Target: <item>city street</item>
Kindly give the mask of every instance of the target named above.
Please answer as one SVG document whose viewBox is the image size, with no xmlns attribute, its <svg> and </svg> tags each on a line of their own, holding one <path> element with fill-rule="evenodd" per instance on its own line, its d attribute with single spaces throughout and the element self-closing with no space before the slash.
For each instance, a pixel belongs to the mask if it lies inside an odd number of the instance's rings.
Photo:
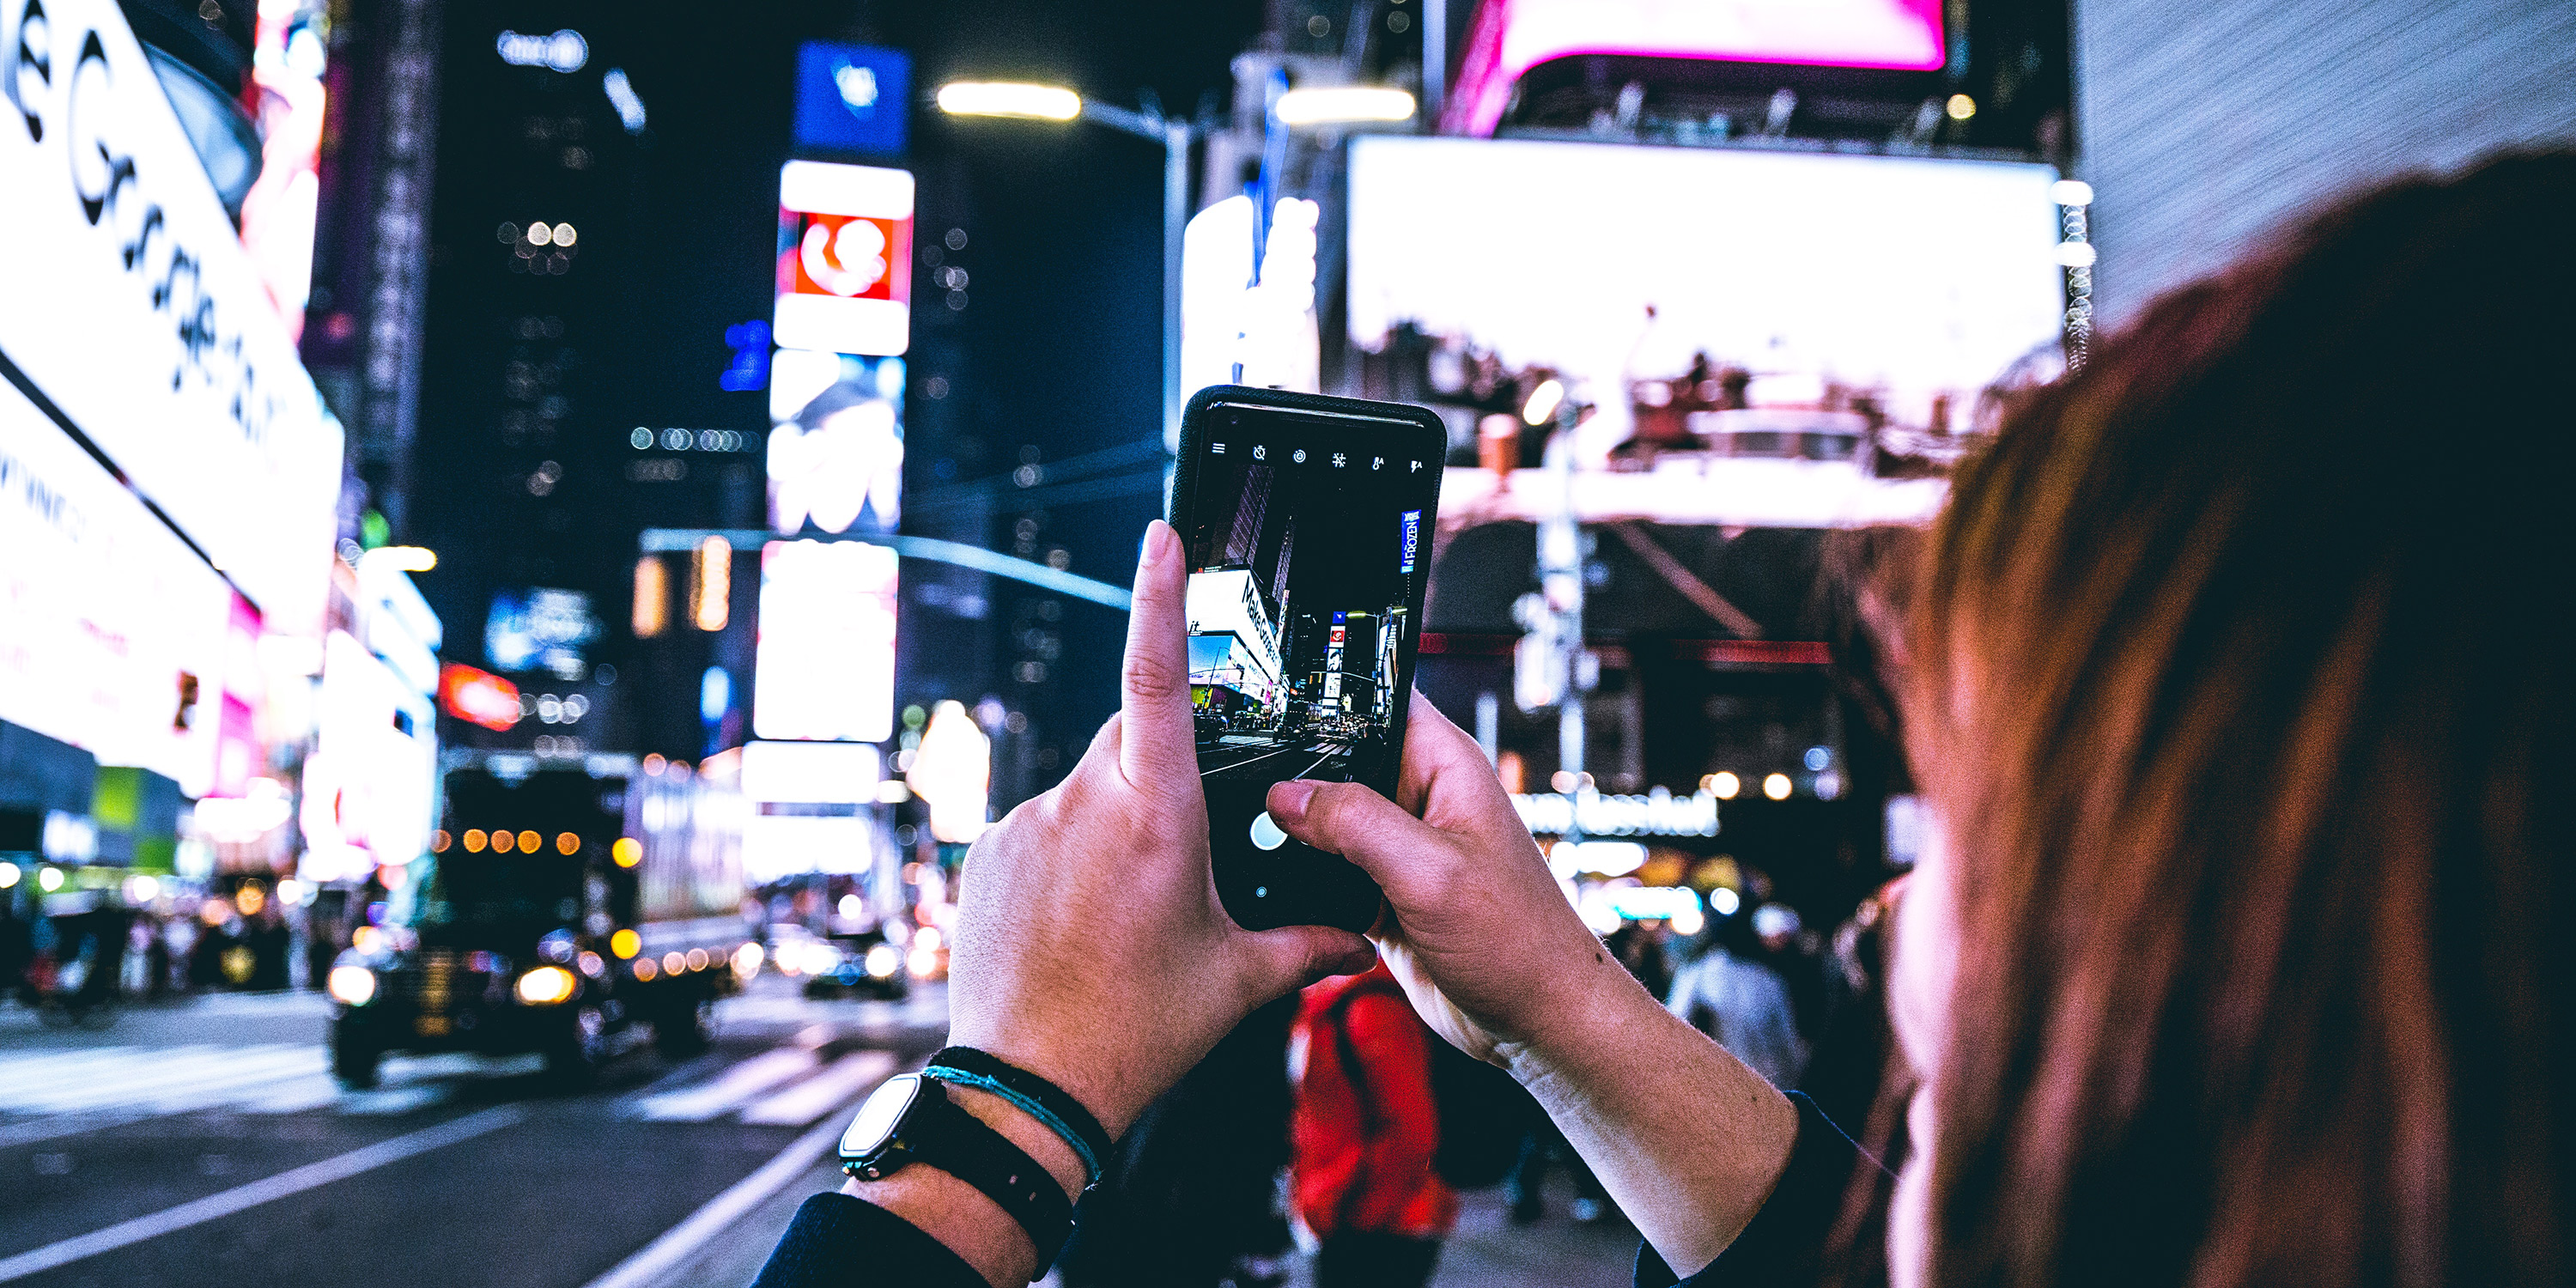
<svg viewBox="0 0 2576 1288">
<path fill-rule="evenodd" d="M 100 1032 L 44 1029 L 22 1008 L 0 1009 L 0 1191 L 0 1284 L 92 1288 L 180 1284 L 338 1285 L 545 1288 L 653 1288 L 748 1284 L 802 1199 L 840 1183 L 829 1149 L 853 1104 L 887 1075 L 925 1059 L 945 1033 L 944 985 L 926 986 L 908 1003 L 808 1000 L 773 973 L 722 1006 L 715 1050 L 674 1065 L 643 1049 L 615 1062 L 596 1089 L 569 1095 L 549 1087 L 531 1061 L 389 1059 L 379 1090 L 344 1093 L 328 1080 L 321 1045 L 329 1005 L 316 994 L 218 994 L 164 1007 L 131 1007 Z M 1469 1194 L 1432 1286 L 1517 1285 L 1605 1288 L 1627 1283 L 1636 1237 L 1626 1222 L 1574 1223 L 1562 1215 L 1573 1196 L 1561 1174 L 1550 1179 L 1551 1218 L 1536 1228 L 1508 1225 L 1499 1189 Z"/>
<path fill-rule="evenodd" d="M 803 1000 L 788 980 L 764 974 L 745 995 L 721 1003 L 715 1050 L 678 1065 L 645 1048 L 615 1061 L 596 1089 L 572 1095 L 551 1088 L 533 1064 L 446 1057 L 388 1060 L 380 1089 L 344 1094 L 323 1071 L 328 1003 L 315 994 L 215 995 L 166 1008 L 131 1007 L 101 1032 L 41 1029 L 23 1008 L 0 1011 L 0 1217 L 0 1283 L 62 1286 L 199 1283 L 555 1286 L 747 1281 L 797 1200 L 835 1182 L 827 1152 L 851 1105 L 888 1075 L 935 1050 L 945 1029 L 944 993 L 932 985 L 905 1003 Z M 691 1266 L 708 1255 L 748 1262 L 700 1281 Z"/>
<path fill-rule="evenodd" d="M 1312 732 L 1285 740 L 1259 735 L 1226 735 L 1200 751 L 1201 777 L 1234 780 L 1284 781 L 1308 777 L 1339 779 L 1347 763 L 1350 744 L 1345 740 Z"/>
</svg>

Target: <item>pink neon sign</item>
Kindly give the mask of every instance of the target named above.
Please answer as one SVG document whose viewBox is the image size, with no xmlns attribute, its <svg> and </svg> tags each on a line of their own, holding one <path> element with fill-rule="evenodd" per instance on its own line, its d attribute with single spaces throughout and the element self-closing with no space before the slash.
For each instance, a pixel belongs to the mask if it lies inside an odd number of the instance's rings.
<svg viewBox="0 0 2576 1288">
<path fill-rule="evenodd" d="M 1476 135 L 1491 135 L 1522 75 L 1543 62 L 1575 55 L 1634 56 L 1922 71 L 1937 70 L 1946 56 L 1940 0 L 1487 0 L 1478 10 L 1444 119 L 1444 129 Z"/>
</svg>

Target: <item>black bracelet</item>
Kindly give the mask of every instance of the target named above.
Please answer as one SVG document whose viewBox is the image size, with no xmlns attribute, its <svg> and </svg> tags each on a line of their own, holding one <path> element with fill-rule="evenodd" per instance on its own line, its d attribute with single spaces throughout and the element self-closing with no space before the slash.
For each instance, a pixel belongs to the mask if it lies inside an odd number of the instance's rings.
<svg viewBox="0 0 2576 1288">
<path fill-rule="evenodd" d="M 881 1180 L 916 1162 L 943 1171 L 984 1194 L 1027 1233 L 1035 1253 L 1037 1275 L 1045 1274 L 1069 1237 L 1073 1216 L 1071 1200 L 1055 1176 L 1005 1136 L 953 1101 L 937 1079 L 901 1074 L 888 1085 L 907 1079 L 921 1083 L 919 1094 L 890 1144 L 862 1158 L 843 1157 L 842 1166 L 846 1174 L 866 1180 Z"/>
<path fill-rule="evenodd" d="M 1114 1143 L 1096 1118 L 1079 1101 L 1048 1080 L 974 1047 L 950 1046 L 933 1054 L 922 1076 L 953 1084 L 990 1092 L 1015 1105 L 1062 1138 L 1083 1166 L 1087 1187 L 1098 1183 Z"/>
</svg>

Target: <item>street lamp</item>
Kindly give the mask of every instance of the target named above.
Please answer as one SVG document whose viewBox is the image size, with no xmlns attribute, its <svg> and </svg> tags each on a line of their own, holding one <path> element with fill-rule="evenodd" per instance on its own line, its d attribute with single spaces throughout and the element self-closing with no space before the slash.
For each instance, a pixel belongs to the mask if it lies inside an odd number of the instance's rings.
<svg viewBox="0 0 2576 1288">
<path fill-rule="evenodd" d="M 1177 451 L 1182 399 L 1180 385 L 1182 244 L 1187 217 L 1188 163 L 1194 128 L 1186 121 L 1085 100 L 1073 90 L 1054 86 L 1001 82 L 953 82 L 941 87 L 935 100 L 942 111 L 953 115 L 1003 117 L 1065 121 L 1079 118 L 1115 128 L 1163 146 L 1165 153 L 1163 298 L 1162 346 L 1164 437 L 1168 449 Z"/>
<path fill-rule="evenodd" d="M 1092 101 L 1067 88 L 1029 83 L 961 81 L 943 85 L 936 94 L 937 107 L 950 115 L 1067 121 L 1079 119 L 1105 125 L 1161 145 L 1165 151 L 1163 304 L 1163 398 L 1166 449 L 1177 451 L 1182 402 L 1181 349 L 1182 249 L 1188 210 L 1188 157 L 1196 131 L 1190 122 L 1166 117 L 1158 111 L 1138 111 Z M 1410 120 L 1416 103 L 1409 91 L 1377 87 L 1339 86 L 1287 90 L 1275 97 L 1269 116 L 1279 126 L 1302 127 Z"/>
</svg>

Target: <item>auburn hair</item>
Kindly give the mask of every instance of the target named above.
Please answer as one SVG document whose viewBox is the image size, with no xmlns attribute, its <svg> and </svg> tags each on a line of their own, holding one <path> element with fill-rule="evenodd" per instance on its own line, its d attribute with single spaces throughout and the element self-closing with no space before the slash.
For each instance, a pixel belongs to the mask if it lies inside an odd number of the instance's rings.
<svg viewBox="0 0 2576 1288">
<path fill-rule="evenodd" d="M 2453 180 L 2397 183 L 2319 215 L 2267 255 L 2154 303 L 2084 371 L 2037 393 L 1961 471 L 1931 533 L 1912 619 L 1905 729 L 1915 770 L 1947 826 L 1959 948 L 1933 1094 L 1927 1285 L 2539 1285 L 2566 1282 L 2576 1239 L 2576 682 L 2563 602 L 2576 587 L 2576 423 L 2565 386 L 2576 369 L 2576 154 L 2499 159 Z"/>
</svg>

